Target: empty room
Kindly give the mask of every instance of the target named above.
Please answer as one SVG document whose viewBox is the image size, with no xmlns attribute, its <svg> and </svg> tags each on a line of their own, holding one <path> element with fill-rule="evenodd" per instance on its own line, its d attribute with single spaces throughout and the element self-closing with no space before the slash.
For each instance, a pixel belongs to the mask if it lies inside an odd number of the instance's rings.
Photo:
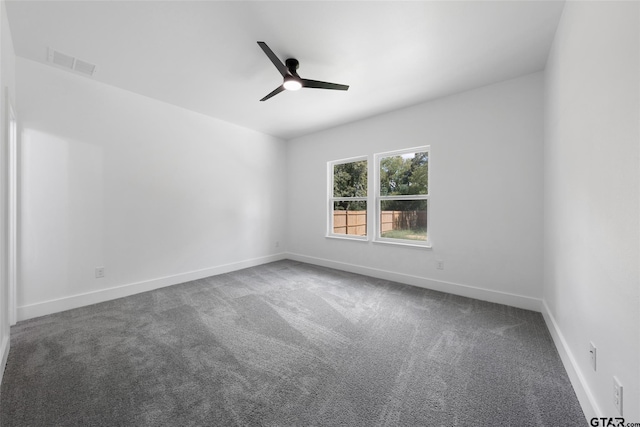
<svg viewBox="0 0 640 427">
<path fill-rule="evenodd" d="M 640 426 L 640 1 L 153 1 L 36 1 L 0 0 L 0 426 Z"/>
</svg>

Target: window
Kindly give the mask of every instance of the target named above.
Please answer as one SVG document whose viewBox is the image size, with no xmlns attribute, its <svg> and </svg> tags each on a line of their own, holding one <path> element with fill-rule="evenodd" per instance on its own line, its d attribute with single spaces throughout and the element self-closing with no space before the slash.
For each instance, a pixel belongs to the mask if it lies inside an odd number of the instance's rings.
<svg viewBox="0 0 640 427">
<path fill-rule="evenodd" d="M 342 237 L 366 240 L 367 236 L 367 209 L 368 163 L 366 157 L 362 158 L 348 159 L 333 162 L 329 162 L 329 208 L 328 235 Z"/>
<path fill-rule="evenodd" d="M 366 156 L 328 162 L 328 222 L 327 237 L 334 237 L 368 241 L 370 234 L 375 242 L 387 243 L 430 248 L 431 244 L 428 229 L 429 201 L 429 145 L 390 152 L 374 154 L 373 177 L 371 184 L 371 190 L 368 194 L 368 161 Z"/>
<path fill-rule="evenodd" d="M 377 229 L 375 235 L 376 241 L 424 246 L 429 246 L 428 224 L 429 196 L 428 186 L 429 182 L 429 146 L 415 148 L 387 153 L 375 154 L 375 160 L 377 173 L 376 186 L 376 213 Z"/>
</svg>

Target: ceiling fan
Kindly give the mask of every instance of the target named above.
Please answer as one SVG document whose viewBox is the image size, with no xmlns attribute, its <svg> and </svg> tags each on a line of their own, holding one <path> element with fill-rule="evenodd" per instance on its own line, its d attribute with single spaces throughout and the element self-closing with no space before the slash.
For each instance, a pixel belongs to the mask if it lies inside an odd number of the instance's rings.
<svg viewBox="0 0 640 427">
<path fill-rule="evenodd" d="M 257 43 L 262 49 L 284 78 L 283 84 L 264 97 L 259 101 L 264 101 L 272 97 L 285 90 L 299 90 L 301 87 L 338 90 L 348 90 L 349 86 L 345 85 L 320 81 L 305 79 L 302 78 L 296 73 L 299 66 L 298 60 L 291 58 L 287 59 L 284 65 L 278 58 L 265 42 L 258 41 Z"/>
</svg>

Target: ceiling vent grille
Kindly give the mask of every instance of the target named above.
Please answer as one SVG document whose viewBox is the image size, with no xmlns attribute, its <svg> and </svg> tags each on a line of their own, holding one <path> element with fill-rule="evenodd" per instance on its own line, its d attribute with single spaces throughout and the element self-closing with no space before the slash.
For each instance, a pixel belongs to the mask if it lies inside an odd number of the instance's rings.
<svg viewBox="0 0 640 427">
<path fill-rule="evenodd" d="M 96 70 L 96 65 L 65 54 L 50 48 L 48 50 L 48 61 L 53 64 L 66 69 L 75 71 L 84 75 L 93 76 Z"/>
<path fill-rule="evenodd" d="M 76 58 L 74 65 L 74 70 L 79 72 L 82 73 L 92 76 L 95 71 L 96 66 L 93 64 L 77 59 Z"/>
</svg>

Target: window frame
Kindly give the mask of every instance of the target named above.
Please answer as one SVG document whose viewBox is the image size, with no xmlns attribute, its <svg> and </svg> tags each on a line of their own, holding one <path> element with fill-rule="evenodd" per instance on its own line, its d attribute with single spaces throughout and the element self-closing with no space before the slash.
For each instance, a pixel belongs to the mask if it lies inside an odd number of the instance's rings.
<svg viewBox="0 0 640 427">
<path fill-rule="evenodd" d="M 333 238 L 367 242 L 371 233 L 371 212 L 370 208 L 371 186 L 371 163 L 369 155 L 360 156 L 341 159 L 327 162 L 328 191 L 327 196 L 327 224 L 326 237 Z M 334 175 L 334 166 L 342 164 L 359 162 L 362 161 L 367 161 L 367 196 L 363 197 L 334 197 L 333 193 Z M 333 212 L 334 202 L 339 202 L 342 201 L 364 201 L 366 204 L 366 216 L 367 220 L 366 229 L 366 235 L 364 236 L 334 233 L 334 217 Z"/>
<path fill-rule="evenodd" d="M 421 146 L 379 153 L 374 153 L 373 172 L 373 181 L 374 187 L 373 194 L 369 195 L 373 197 L 373 224 L 374 230 L 372 234 L 372 242 L 377 243 L 423 248 L 432 248 L 430 228 L 430 215 L 431 205 L 430 201 L 431 171 L 431 154 L 430 145 Z M 428 157 L 428 165 L 427 174 L 428 186 L 426 195 L 409 195 L 387 196 L 381 196 L 380 173 L 380 163 L 383 158 L 403 155 L 417 152 L 426 152 Z M 385 200 L 427 200 L 427 237 L 426 241 L 402 239 L 386 238 L 381 236 L 381 202 Z M 369 203 L 366 208 L 369 210 Z"/>
</svg>

